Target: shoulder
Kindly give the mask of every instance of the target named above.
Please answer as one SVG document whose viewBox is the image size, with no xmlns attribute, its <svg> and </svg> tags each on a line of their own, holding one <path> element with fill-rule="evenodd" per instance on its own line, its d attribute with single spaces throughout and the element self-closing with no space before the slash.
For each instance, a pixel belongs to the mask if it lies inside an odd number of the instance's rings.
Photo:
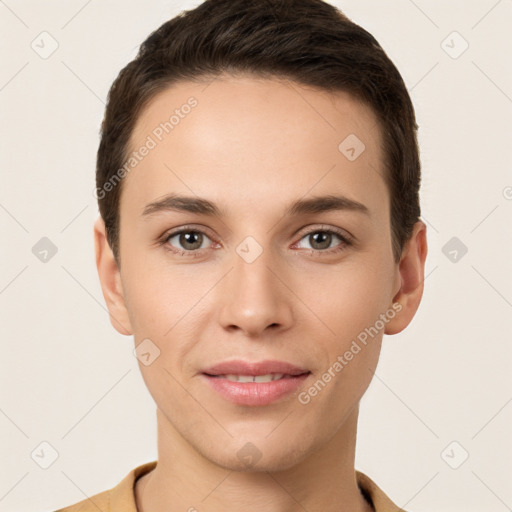
<svg viewBox="0 0 512 512">
<path fill-rule="evenodd" d="M 137 479 L 148 473 L 156 467 L 157 461 L 153 461 L 141 465 L 133 469 L 113 488 L 106 490 L 68 506 L 54 511 L 55 512 L 133 512 L 137 512 L 134 491 L 134 486 Z"/>
<path fill-rule="evenodd" d="M 362 493 L 371 504 L 376 512 L 406 512 L 405 510 L 397 506 L 377 484 L 368 476 L 360 471 L 356 470 L 356 477 L 358 485 Z"/>
</svg>

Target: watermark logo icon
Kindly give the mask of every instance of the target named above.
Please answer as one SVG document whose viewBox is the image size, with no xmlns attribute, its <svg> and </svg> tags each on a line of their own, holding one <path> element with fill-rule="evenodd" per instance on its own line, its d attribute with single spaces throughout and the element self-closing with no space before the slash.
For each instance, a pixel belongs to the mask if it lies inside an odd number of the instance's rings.
<svg viewBox="0 0 512 512">
<path fill-rule="evenodd" d="M 350 134 L 339 144 L 338 148 L 341 153 L 350 161 L 354 161 L 363 153 L 366 148 L 365 144 L 354 134 Z"/>
<path fill-rule="evenodd" d="M 43 469 L 48 469 L 57 459 L 59 455 L 58 451 L 49 443 L 46 441 L 42 441 L 31 453 L 31 458 Z"/>
<path fill-rule="evenodd" d="M 457 469 L 468 459 L 469 455 L 468 451 L 459 443 L 456 441 L 452 441 L 441 453 L 441 457 L 446 463 L 449 466 L 453 469 Z"/>
<path fill-rule="evenodd" d="M 243 258 L 246 263 L 252 263 L 262 254 L 263 250 L 262 246 L 251 236 L 247 236 L 237 247 L 236 250 L 237 254 Z"/>
<path fill-rule="evenodd" d="M 151 365 L 160 355 L 160 350 L 157 345 L 148 338 L 147 338 L 137 345 L 137 346 L 133 351 L 134 356 L 143 364 L 147 366 Z"/>
<path fill-rule="evenodd" d="M 243 462 L 246 467 L 252 467 L 261 459 L 262 455 L 261 451 L 251 442 L 247 442 L 239 451 L 238 449 L 237 455 L 240 461 Z"/>
<path fill-rule="evenodd" d="M 441 43 L 441 47 L 452 59 L 456 59 L 460 57 L 468 48 L 469 44 L 465 38 L 457 31 L 452 31 Z"/>
<path fill-rule="evenodd" d="M 41 262 L 45 263 L 49 262 L 58 251 L 57 247 L 48 237 L 42 237 L 32 248 L 32 252 Z"/>
<path fill-rule="evenodd" d="M 453 263 L 458 263 L 465 255 L 468 251 L 468 247 L 457 237 L 452 237 L 442 248 L 443 254 Z"/>
<path fill-rule="evenodd" d="M 59 44 L 55 38 L 49 33 L 46 31 L 42 31 L 31 43 L 31 47 L 34 52 L 38 54 L 40 58 L 44 59 L 48 59 L 58 48 Z"/>
</svg>

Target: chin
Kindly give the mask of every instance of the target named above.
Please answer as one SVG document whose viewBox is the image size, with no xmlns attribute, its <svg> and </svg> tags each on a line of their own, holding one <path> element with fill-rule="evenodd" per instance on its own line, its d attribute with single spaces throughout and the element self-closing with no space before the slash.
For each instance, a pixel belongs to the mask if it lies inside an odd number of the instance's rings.
<svg viewBox="0 0 512 512">
<path fill-rule="evenodd" d="M 294 439 L 287 437 L 289 445 L 284 444 L 282 439 L 277 439 L 271 442 L 263 435 L 260 437 L 253 435 L 251 440 L 242 441 L 235 436 L 231 443 L 225 447 L 223 452 L 216 451 L 209 454 L 203 453 L 203 455 L 215 464 L 227 470 L 241 472 L 256 473 L 285 471 L 295 466 L 305 459 L 312 447 L 299 446 Z"/>
</svg>

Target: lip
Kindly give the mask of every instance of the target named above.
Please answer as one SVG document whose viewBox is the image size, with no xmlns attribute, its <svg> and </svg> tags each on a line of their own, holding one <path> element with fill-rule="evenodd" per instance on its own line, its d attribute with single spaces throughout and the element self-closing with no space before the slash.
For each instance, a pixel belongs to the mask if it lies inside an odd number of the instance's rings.
<svg viewBox="0 0 512 512">
<path fill-rule="evenodd" d="M 222 362 L 214 365 L 206 369 L 202 370 L 202 373 L 210 375 L 225 375 L 230 374 L 258 376 L 273 373 L 281 373 L 294 376 L 309 372 L 308 370 L 284 361 L 272 360 L 267 360 L 256 362 L 249 362 L 241 360 L 231 360 Z"/>
<path fill-rule="evenodd" d="M 294 392 L 312 372 L 287 362 L 272 360 L 257 362 L 248 362 L 239 360 L 221 362 L 202 371 L 202 376 L 214 390 L 226 399 L 238 405 L 253 406 L 261 406 L 270 404 Z M 239 375 L 250 375 L 254 376 L 270 374 L 273 373 L 285 374 L 281 379 L 269 382 L 235 382 L 219 376 L 232 374 Z"/>
</svg>

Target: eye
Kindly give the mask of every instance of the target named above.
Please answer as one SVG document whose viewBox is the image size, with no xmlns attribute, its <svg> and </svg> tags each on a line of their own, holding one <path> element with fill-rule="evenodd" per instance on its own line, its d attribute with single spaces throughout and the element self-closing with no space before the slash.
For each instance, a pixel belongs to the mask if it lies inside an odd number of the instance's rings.
<svg viewBox="0 0 512 512">
<path fill-rule="evenodd" d="M 351 239 L 337 230 L 331 229 L 316 228 L 316 229 L 310 231 L 303 236 L 300 241 L 305 240 L 310 244 L 310 247 L 305 247 L 305 249 L 309 249 L 313 252 L 317 252 L 331 253 L 338 252 L 345 249 L 346 247 L 351 245 Z M 342 241 L 336 245 L 336 238 Z M 331 245 L 334 241 L 334 247 Z"/>
<path fill-rule="evenodd" d="M 160 243 L 165 246 L 169 250 L 179 253 L 181 255 L 195 255 L 203 249 L 208 248 L 208 241 L 212 240 L 203 232 L 197 229 L 183 228 L 178 231 L 165 234 Z"/>
<path fill-rule="evenodd" d="M 201 230 L 189 227 L 182 227 L 181 229 L 168 233 L 164 234 L 159 242 L 165 249 L 182 256 L 189 256 L 193 257 L 201 255 L 202 251 L 211 248 L 215 242 Z M 326 228 L 320 227 L 305 233 L 299 241 L 293 246 L 307 250 L 312 254 L 330 254 L 339 252 L 352 245 L 352 240 L 350 236 L 341 231 L 331 228 Z M 306 240 L 310 247 L 301 247 L 302 240 Z M 336 245 L 336 238 L 340 241 Z M 209 240 L 212 244 L 208 244 Z"/>
</svg>

